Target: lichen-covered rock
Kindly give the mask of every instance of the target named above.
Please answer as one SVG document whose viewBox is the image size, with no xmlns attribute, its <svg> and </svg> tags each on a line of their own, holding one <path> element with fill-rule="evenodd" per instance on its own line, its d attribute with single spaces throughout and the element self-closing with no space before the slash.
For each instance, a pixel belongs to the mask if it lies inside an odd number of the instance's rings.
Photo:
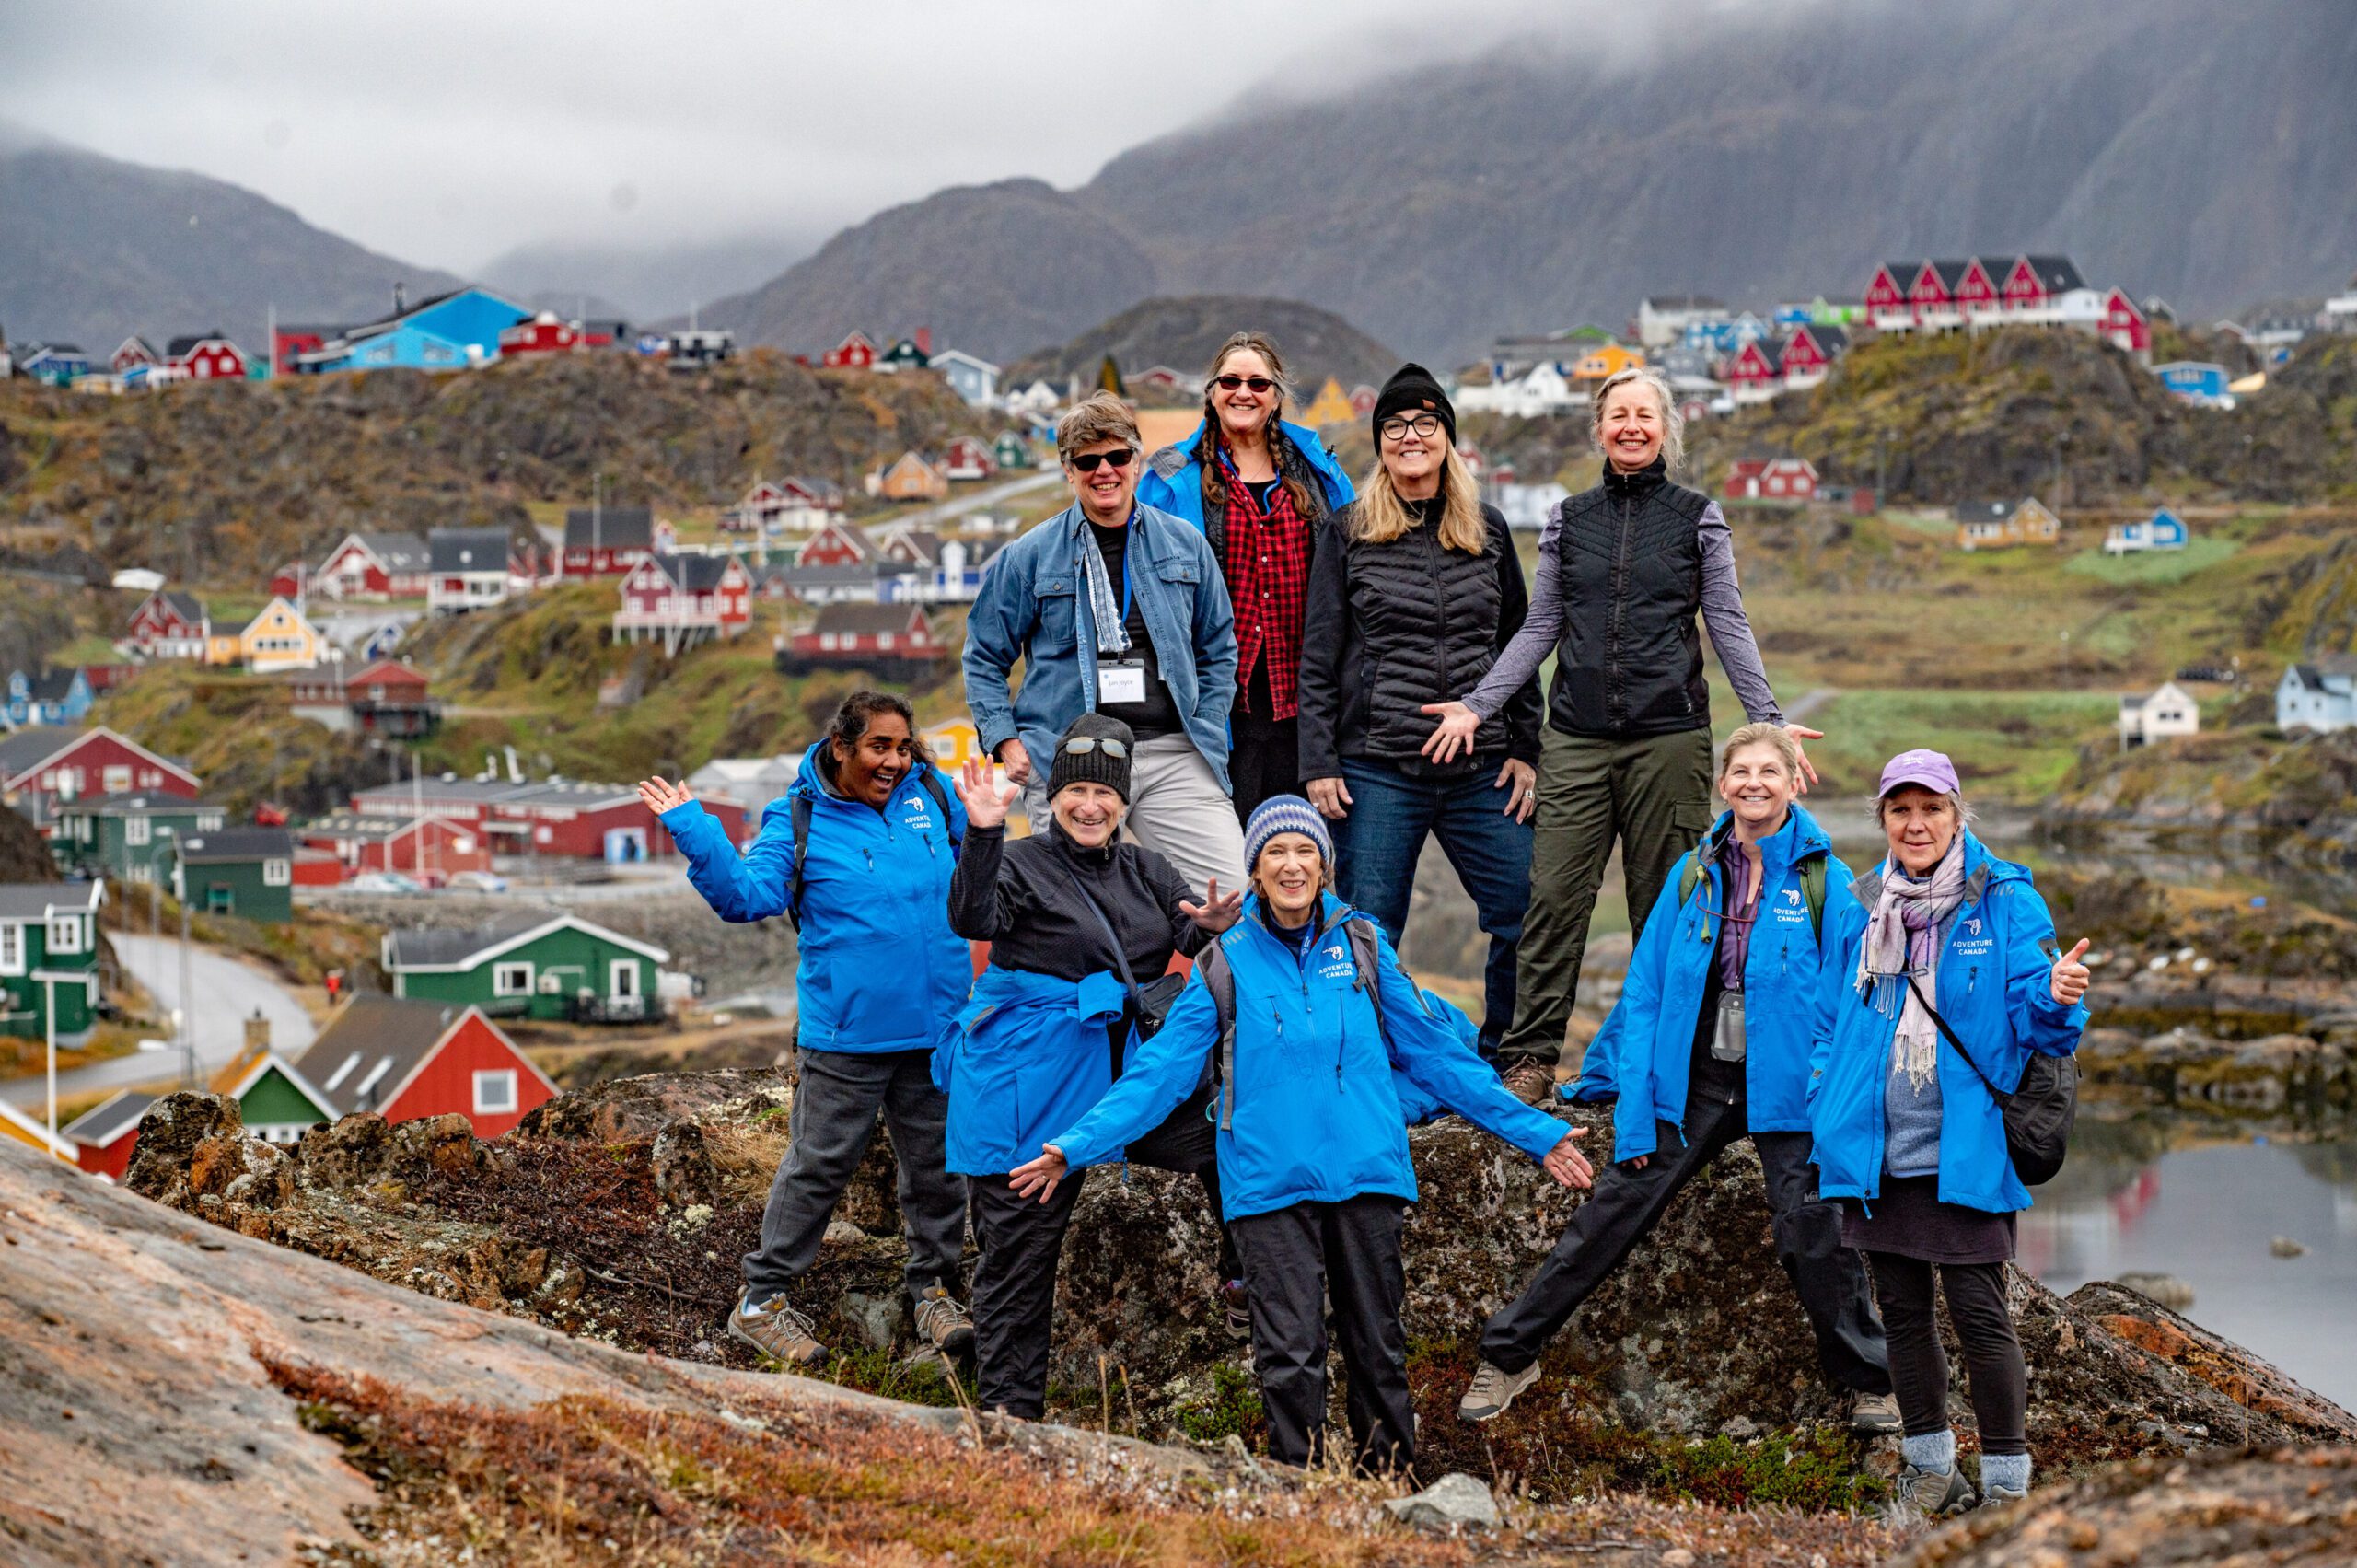
<svg viewBox="0 0 2357 1568">
<path fill-rule="evenodd" d="M 682 1121 L 666 1125 L 652 1140 L 649 1160 L 656 1191 L 663 1202 L 683 1211 L 699 1204 L 709 1206 L 717 1196 L 718 1179 L 700 1123 Z"/>
<path fill-rule="evenodd" d="M 141 1195 L 164 1202 L 175 1188 L 188 1188 L 199 1148 L 214 1138 L 242 1136 L 242 1122 L 236 1101 L 223 1097 L 181 1089 L 167 1095 L 147 1108 L 139 1121 L 133 1157 L 125 1175 L 125 1185 Z"/>
<path fill-rule="evenodd" d="M 695 1120 L 716 1108 L 745 1100 L 765 1090 L 784 1088 L 792 1081 L 784 1072 L 767 1068 L 693 1074 L 658 1074 L 606 1081 L 584 1090 L 563 1093 L 527 1113 L 517 1130 L 526 1138 L 621 1143 L 652 1138 L 667 1125 Z"/>
</svg>

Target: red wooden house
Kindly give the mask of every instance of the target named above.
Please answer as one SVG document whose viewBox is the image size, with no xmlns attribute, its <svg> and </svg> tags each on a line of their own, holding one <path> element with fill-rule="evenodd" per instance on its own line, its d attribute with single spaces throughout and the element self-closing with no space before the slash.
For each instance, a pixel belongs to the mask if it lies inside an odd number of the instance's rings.
<svg viewBox="0 0 2357 1568">
<path fill-rule="evenodd" d="M 438 816 L 407 817 L 340 812 L 325 816 L 296 830 L 299 844 L 331 856 L 346 877 L 365 872 L 389 871 L 440 879 L 459 872 L 492 870 L 489 836 L 467 824 Z"/>
<path fill-rule="evenodd" d="M 551 1080 L 492 1022 L 472 1006 L 370 994 L 354 995 L 296 1063 L 302 1075 L 331 1101 L 339 1116 L 371 1110 L 389 1123 L 453 1113 L 467 1117 L 476 1136 L 488 1139 L 503 1134 L 558 1092 Z"/>
<path fill-rule="evenodd" d="M 152 366 L 160 363 L 160 356 L 143 338 L 134 334 L 125 339 L 110 358 L 110 369 L 118 376 L 138 366 Z"/>
<path fill-rule="evenodd" d="M 1790 456 L 1772 459 L 1740 459 L 1732 464 L 1723 494 L 1729 500 L 1781 502 L 1791 504 L 1805 503 L 1815 498 L 1818 481 L 1817 472 L 1808 459 Z"/>
<path fill-rule="evenodd" d="M 553 779 L 534 784 L 448 776 L 391 783 L 354 793 L 352 809 L 364 816 L 408 819 L 430 813 L 481 831 L 494 855 L 540 854 L 629 862 L 672 853 L 668 835 L 631 785 Z M 743 842 L 747 818 L 740 805 L 714 798 L 703 803 L 733 842 Z"/>
<path fill-rule="evenodd" d="M 2099 334 L 2125 352 L 2149 360 L 2152 344 L 2151 328 L 2145 314 L 2122 289 L 2114 288 L 2107 297 Z"/>
<path fill-rule="evenodd" d="M 421 535 L 382 532 L 354 532 L 347 534 L 329 553 L 312 575 L 312 582 L 320 591 L 331 597 L 351 599 L 376 599 L 424 597 L 430 581 L 428 541 Z"/>
<path fill-rule="evenodd" d="M 1737 402 L 1763 401 L 1783 389 L 1781 341 L 1763 337 L 1747 343 L 1729 359 L 1722 377 L 1729 385 Z"/>
<path fill-rule="evenodd" d="M 222 333 L 216 332 L 175 338 L 168 345 L 165 363 L 193 379 L 243 379 L 248 374 L 247 359 L 239 349 Z"/>
<path fill-rule="evenodd" d="M 498 353 L 503 358 L 570 352 L 591 346 L 586 333 L 580 324 L 560 320 L 553 312 L 542 311 L 531 318 L 502 330 L 498 337 Z"/>
<path fill-rule="evenodd" d="M 826 352 L 822 358 L 823 366 L 831 368 L 873 369 L 879 355 L 876 344 L 862 332 L 854 329 L 834 348 Z"/>
<path fill-rule="evenodd" d="M 2086 286 L 2075 264 L 2067 257 L 2053 255 L 2024 255 L 2011 259 L 2000 291 L 2007 310 L 2042 309 L 2050 307 L 2062 296 Z"/>
<path fill-rule="evenodd" d="M 798 547 L 794 557 L 795 567 L 855 566 L 873 562 L 877 551 L 864 530 L 852 522 L 837 520 L 825 525 Z"/>
<path fill-rule="evenodd" d="M 145 657 L 203 660 L 207 656 L 210 629 L 209 617 L 203 602 L 192 595 L 169 589 L 157 589 L 140 604 L 130 620 L 124 644 Z"/>
<path fill-rule="evenodd" d="M 954 481 L 985 480 L 996 474 L 998 466 L 989 445 L 974 436 L 959 436 L 947 443 L 940 467 L 946 478 Z"/>
<path fill-rule="evenodd" d="M 669 654 L 707 640 L 732 638 L 749 624 L 753 581 L 741 562 L 732 555 L 656 554 L 635 565 L 621 584 L 621 603 L 612 621 L 613 638 L 635 643 L 646 637 L 662 642 Z"/>
<path fill-rule="evenodd" d="M 561 574 L 567 578 L 625 575 L 656 551 L 671 547 L 671 530 L 668 525 L 656 525 L 650 506 L 572 507 L 567 511 Z"/>
<path fill-rule="evenodd" d="M 923 607 L 913 604 L 880 604 L 845 602 L 822 605 L 810 627 L 793 635 L 779 659 L 781 669 L 802 670 L 824 667 L 865 668 L 888 676 L 909 676 L 932 670 L 947 651 L 935 634 Z"/>
<path fill-rule="evenodd" d="M 194 799 L 200 792 L 201 780 L 180 764 L 151 751 L 102 726 L 87 728 L 39 727 L 21 730 L 0 740 L 0 794 L 21 807 L 30 804 L 36 823 L 48 820 L 59 800 L 137 792 L 157 793 Z"/>
<path fill-rule="evenodd" d="M 1799 323 L 1777 346 L 1777 355 L 1787 388 L 1796 389 L 1823 382 L 1833 363 L 1848 347 L 1848 335 L 1843 329 L 1827 324 Z"/>
</svg>

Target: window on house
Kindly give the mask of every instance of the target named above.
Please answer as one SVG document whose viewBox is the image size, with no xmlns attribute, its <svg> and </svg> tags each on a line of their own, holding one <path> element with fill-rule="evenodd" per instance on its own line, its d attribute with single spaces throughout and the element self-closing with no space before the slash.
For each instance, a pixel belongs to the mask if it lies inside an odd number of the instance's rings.
<svg viewBox="0 0 2357 1568">
<path fill-rule="evenodd" d="M 474 1113 L 481 1115 L 507 1114 L 516 1111 L 517 1101 L 517 1072 L 514 1069 L 475 1071 L 472 1074 L 472 1101 Z"/>
<path fill-rule="evenodd" d="M 528 962 L 506 962 L 494 965 L 494 994 L 501 997 L 528 995 L 533 988 L 533 965 Z"/>
<path fill-rule="evenodd" d="M 152 822 L 146 817 L 134 815 L 125 819 L 125 845 L 135 847 L 148 845 L 152 841 Z"/>
<path fill-rule="evenodd" d="M 128 878 L 131 883 L 143 885 L 151 883 L 154 879 L 154 867 L 150 863 L 144 861 L 137 861 L 131 864 L 127 870 Z"/>
<path fill-rule="evenodd" d="M 131 789 L 132 769 L 127 765 L 110 765 L 102 768 L 102 789 L 108 793 L 122 793 Z"/>
<path fill-rule="evenodd" d="M 224 825 L 224 814 L 217 811 L 200 813 L 197 824 L 199 830 L 203 831 L 219 830 Z"/>
<path fill-rule="evenodd" d="M 262 880 L 265 887 L 285 887 L 291 883 L 291 865 L 289 860 L 283 858 L 270 858 L 263 861 L 262 867 Z"/>
<path fill-rule="evenodd" d="M 633 959 L 615 959 L 609 963 L 609 994 L 615 999 L 634 998 L 640 994 L 638 963 Z"/>
<path fill-rule="evenodd" d="M 21 974 L 25 965 L 23 935 L 24 927 L 20 924 L 0 924 L 0 973 Z"/>
<path fill-rule="evenodd" d="M 47 937 L 48 951 L 52 955 L 79 954 L 83 949 L 82 920 L 78 915 L 53 917 L 49 921 Z"/>
</svg>

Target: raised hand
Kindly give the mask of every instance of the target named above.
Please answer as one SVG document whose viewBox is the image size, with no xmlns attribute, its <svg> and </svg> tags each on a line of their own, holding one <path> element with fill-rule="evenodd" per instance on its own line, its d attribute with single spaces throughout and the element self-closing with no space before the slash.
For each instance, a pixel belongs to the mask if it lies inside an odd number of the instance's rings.
<svg viewBox="0 0 2357 1568">
<path fill-rule="evenodd" d="M 1535 770 L 1529 762 L 1509 758 L 1502 766 L 1493 787 L 1509 789 L 1509 799 L 1503 812 L 1518 822 L 1527 822 L 1535 808 Z"/>
<path fill-rule="evenodd" d="M 2080 960 L 2090 947 L 2090 940 L 2083 938 L 2056 962 L 2050 975 L 2051 995 L 2060 1005 L 2068 1006 L 2074 1005 L 2084 996 L 2091 982 L 2091 970 Z"/>
<path fill-rule="evenodd" d="M 1011 784 L 1002 792 L 994 782 L 991 764 L 979 758 L 970 758 L 963 763 L 956 781 L 957 792 L 967 811 L 969 826 L 975 829 L 991 829 L 1004 826 L 1008 807 L 1019 791 Z"/>
<path fill-rule="evenodd" d="M 1593 1184 L 1593 1169 L 1591 1164 L 1576 1145 L 1576 1141 L 1585 1135 L 1586 1128 L 1570 1128 L 1542 1160 L 1542 1166 L 1550 1176 L 1567 1188 L 1586 1189 Z"/>
<path fill-rule="evenodd" d="M 1054 1144 L 1043 1144 L 1043 1155 L 1016 1167 L 1009 1175 L 1010 1185 L 1018 1197 L 1029 1198 L 1036 1194 L 1041 1204 L 1049 1202 L 1058 1183 L 1066 1173 L 1068 1167 L 1063 1154 Z"/>
<path fill-rule="evenodd" d="M 1343 778 L 1336 776 L 1307 780 L 1305 786 L 1307 797 L 1324 818 L 1339 820 L 1346 817 L 1348 808 L 1353 803 Z"/>
<path fill-rule="evenodd" d="M 658 816 L 670 809 L 691 803 L 693 797 L 681 786 L 658 777 L 651 777 L 639 784 L 638 792 L 643 802 Z"/>
<path fill-rule="evenodd" d="M 1805 795 L 1809 787 L 1818 783 L 1818 776 L 1801 742 L 1823 738 L 1823 732 L 1797 723 L 1788 723 L 1782 727 L 1793 739 L 1799 756 L 1801 775 L 1795 782 L 1796 793 Z"/>
<path fill-rule="evenodd" d="M 1180 912 L 1205 932 L 1216 935 L 1232 927 L 1240 914 L 1242 893 L 1237 890 L 1222 896 L 1214 877 L 1208 882 L 1206 901 L 1201 905 L 1181 900 L 1178 906 Z"/>
<path fill-rule="evenodd" d="M 1437 703 L 1423 704 L 1420 711 L 1427 715 L 1438 715 L 1441 721 L 1422 747 L 1422 755 L 1437 763 L 1447 763 L 1460 754 L 1470 755 L 1480 721 L 1479 715 L 1462 702 L 1450 701 Z"/>
</svg>

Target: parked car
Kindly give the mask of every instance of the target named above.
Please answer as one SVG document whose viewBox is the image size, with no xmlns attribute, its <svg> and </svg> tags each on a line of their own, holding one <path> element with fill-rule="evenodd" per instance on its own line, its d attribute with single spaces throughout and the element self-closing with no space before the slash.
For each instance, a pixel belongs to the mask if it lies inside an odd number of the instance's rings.
<svg viewBox="0 0 2357 1568">
<path fill-rule="evenodd" d="M 506 892 L 508 886 L 506 879 L 493 873 L 482 871 L 460 871 L 450 876 L 447 885 L 451 889 L 472 891 L 484 894 L 495 894 Z"/>
<path fill-rule="evenodd" d="M 409 877 L 390 872 L 366 872 L 354 877 L 348 886 L 354 892 L 396 896 L 422 895 L 425 890 L 422 885 Z"/>
</svg>

